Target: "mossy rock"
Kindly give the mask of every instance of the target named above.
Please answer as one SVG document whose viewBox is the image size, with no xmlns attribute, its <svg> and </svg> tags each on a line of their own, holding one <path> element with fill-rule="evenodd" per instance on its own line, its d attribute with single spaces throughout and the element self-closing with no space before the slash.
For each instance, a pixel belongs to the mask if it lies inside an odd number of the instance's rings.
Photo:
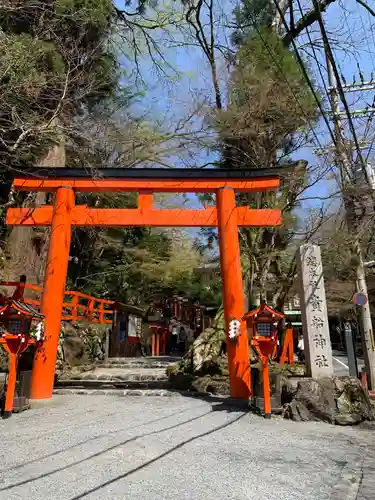
<svg viewBox="0 0 375 500">
<path fill-rule="evenodd" d="M 193 381 L 197 378 L 192 375 L 181 372 L 174 372 L 169 375 L 169 382 L 170 386 L 174 389 L 183 391 L 187 391 L 191 390 Z"/>
<path fill-rule="evenodd" d="M 169 376 L 174 375 L 172 374 L 177 374 L 179 371 L 179 363 L 175 363 L 168 365 L 166 369 L 166 375 Z"/>
<path fill-rule="evenodd" d="M 84 364 L 88 361 L 85 351 L 85 344 L 82 338 L 77 336 L 73 337 L 74 336 L 70 336 L 65 338 L 63 344 L 64 361 L 65 361 L 71 365 Z"/>
<path fill-rule="evenodd" d="M 180 369 L 185 373 L 192 373 L 202 375 L 206 373 L 212 374 L 221 372 L 221 363 L 217 360 L 219 360 L 225 338 L 224 316 L 222 307 L 218 312 L 211 328 L 206 328 L 192 344 L 188 352 L 184 357 L 180 364 Z"/>
<path fill-rule="evenodd" d="M 304 364 L 295 363 L 294 365 L 289 365 L 287 364 L 281 365 L 278 363 L 272 363 L 270 366 L 270 372 L 280 373 L 286 377 L 301 377 L 306 376 L 306 365 Z"/>
<path fill-rule="evenodd" d="M 6 372 L 8 369 L 8 355 L 1 347 L 0 352 L 0 372 Z"/>
<path fill-rule="evenodd" d="M 192 384 L 192 389 L 201 392 L 210 394 L 223 395 L 230 395 L 230 385 L 228 377 L 218 376 L 214 377 L 208 376 L 200 377 L 195 380 Z"/>
<path fill-rule="evenodd" d="M 169 380 L 171 388 L 181 391 L 187 391 L 211 394 L 230 395 L 230 390 L 229 377 L 225 376 L 214 376 L 206 375 L 201 377 L 190 374 L 186 374 L 181 372 L 170 373 Z"/>
</svg>

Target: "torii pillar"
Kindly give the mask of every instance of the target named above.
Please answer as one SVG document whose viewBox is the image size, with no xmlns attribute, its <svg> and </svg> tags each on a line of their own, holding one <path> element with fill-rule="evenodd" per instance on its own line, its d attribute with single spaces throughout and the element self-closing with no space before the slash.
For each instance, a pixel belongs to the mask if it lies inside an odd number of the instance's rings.
<svg viewBox="0 0 375 500">
<path fill-rule="evenodd" d="M 41 307 L 42 311 L 45 316 L 45 339 L 38 348 L 35 356 L 32 373 L 30 395 L 31 399 L 48 399 L 52 397 L 60 331 L 61 317 L 62 313 L 67 272 L 71 239 L 71 214 L 75 201 L 74 190 L 70 187 L 61 187 L 57 189 L 53 209 L 50 240 L 45 275 Z"/>
<path fill-rule="evenodd" d="M 240 321 L 245 313 L 245 309 L 239 244 L 235 193 L 232 188 L 227 187 L 217 190 L 216 201 L 218 217 L 218 225 L 223 301 L 227 340 L 227 352 L 231 394 L 233 398 L 249 399 L 251 394 L 249 352 L 246 323 L 241 321 L 241 335 L 235 340 L 228 339 L 229 322 L 234 318 Z"/>
</svg>

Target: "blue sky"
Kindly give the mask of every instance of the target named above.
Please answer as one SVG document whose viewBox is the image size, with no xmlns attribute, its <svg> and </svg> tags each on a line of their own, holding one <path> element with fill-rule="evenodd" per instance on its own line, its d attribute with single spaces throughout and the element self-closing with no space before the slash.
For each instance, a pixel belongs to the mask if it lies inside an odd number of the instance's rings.
<svg viewBox="0 0 375 500">
<path fill-rule="evenodd" d="M 174 31 L 168 38 L 165 33 L 160 32 L 157 36 L 166 40 L 162 44 L 167 59 L 178 72 L 178 77 L 171 72 L 174 79 L 172 84 L 155 72 L 147 59 L 143 60 L 141 67 L 147 87 L 147 93 L 139 108 L 152 120 L 170 123 L 171 127 L 181 118 L 187 115 L 198 100 L 207 99 L 213 101 L 213 94 L 208 65 L 201 49 L 192 47 L 176 47 L 183 37 Z M 367 81 L 370 77 L 371 72 L 375 72 L 375 57 L 374 18 L 354 0 L 345 1 L 345 7 L 341 0 L 329 6 L 324 16 L 327 30 L 332 40 L 336 59 L 346 80 L 350 82 L 356 72 L 358 81 L 359 66 Z M 305 193 L 304 198 L 310 198 L 303 201 L 299 215 L 303 218 L 315 207 L 319 206 L 324 202 L 320 199 L 337 190 L 334 181 L 324 178 Z M 297 39 L 301 53 L 309 63 L 318 87 L 323 87 L 316 63 L 304 51 L 309 38 L 305 34 Z M 307 160 L 312 167 L 323 162 L 313 154 L 317 145 L 310 145 L 298 151 L 293 157 Z M 369 93 L 356 103 L 359 94 L 348 94 L 347 98 L 352 107 L 361 108 L 368 102 L 372 102 L 373 94 Z M 315 130 L 323 147 L 330 143 L 330 136 L 322 119 Z M 202 151 L 195 159 L 198 164 L 204 164 L 210 158 L 214 158 L 210 151 Z M 221 4 L 222 12 L 229 17 L 235 3 L 227 1 Z M 312 39 L 316 40 L 318 33 L 318 26 L 316 25 L 309 29 Z M 355 124 L 359 134 L 363 128 L 363 121 L 355 120 Z M 326 82 L 325 61 L 320 59 L 323 77 Z M 304 12 L 311 8 L 311 2 L 303 2 L 302 7 Z M 171 9 L 170 4 L 159 3 L 159 9 Z M 170 160 L 176 166 L 180 166 L 180 161 L 177 157 Z M 189 205 L 196 205 L 193 198 L 189 198 Z M 221 31 L 218 36 L 224 42 L 224 36 Z M 171 46 L 172 37 L 176 43 Z M 178 3 L 174 5 L 178 13 Z M 324 107 L 329 108 L 327 101 Z M 317 50 L 318 55 L 323 51 Z M 124 2 L 118 1 L 119 5 Z"/>
<path fill-rule="evenodd" d="M 353 82 L 353 75 L 356 75 L 356 81 L 359 82 L 359 67 L 366 81 L 371 78 L 371 72 L 375 71 L 375 59 L 374 18 L 354 0 L 350 0 L 343 5 L 341 1 L 330 5 L 324 17 L 326 28 L 329 34 L 334 53 L 340 72 L 348 83 Z M 371 103 L 375 92 L 368 92 L 364 94 L 354 93 L 347 93 L 346 97 L 351 109 L 360 109 Z M 309 191 L 309 196 L 325 196 L 336 189 L 336 183 L 323 180 Z M 323 145 L 331 143 L 330 136 L 325 123 L 321 120 L 317 132 Z M 316 82 L 324 95 L 324 89 L 321 77 L 317 69 L 317 64 L 308 58 L 311 63 Z M 299 151 L 310 164 L 316 163 L 316 158 L 311 149 Z M 321 37 L 317 25 L 309 29 L 313 42 Z M 320 57 L 321 68 L 324 80 L 328 87 L 328 80 L 325 68 L 327 63 Z M 353 119 L 359 137 L 363 129 L 363 120 Z M 305 34 L 298 39 L 299 45 L 303 47 L 309 41 L 308 36 Z M 306 208 L 318 205 L 321 200 L 310 200 L 305 204 Z M 347 138 L 350 138 L 346 120 L 342 120 Z M 330 105 L 326 102 L 324 108 L 328 109 Z M 317 50 L 316 54 L 322 54 L 322 50 Z M 341 103 L 340 108 L 344 110 Z"/>
</svg>

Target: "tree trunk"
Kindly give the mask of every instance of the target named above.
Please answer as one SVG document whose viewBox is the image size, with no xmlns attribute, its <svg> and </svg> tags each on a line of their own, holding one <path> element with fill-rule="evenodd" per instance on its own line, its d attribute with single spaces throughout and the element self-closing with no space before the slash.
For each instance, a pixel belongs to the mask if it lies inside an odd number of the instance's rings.
<svg viewBox="0 0 375 500">
<path fill-rule="evenodd" d="M 27 281 L 36 284 L 43 285 L 44 273 L 49 241 L 49 228 L 39 228 L 15 226 L 11 229 L 7 240 L 5 252 L 6 256 L 6 260 L 4 268 L 4 279 L 11 281 L 18 281 L 20 275 L 26 275 Z M 40 167 L 49 167 L 60 168 L 65 167 L 65 144 L 59 144 L 50 148 L 47 154 L 40 162 Z M 38 207 L 46 203 L 47 193 L 35 192 L 37 193 L 29 193 L 22 207 Z"/>
</svg>

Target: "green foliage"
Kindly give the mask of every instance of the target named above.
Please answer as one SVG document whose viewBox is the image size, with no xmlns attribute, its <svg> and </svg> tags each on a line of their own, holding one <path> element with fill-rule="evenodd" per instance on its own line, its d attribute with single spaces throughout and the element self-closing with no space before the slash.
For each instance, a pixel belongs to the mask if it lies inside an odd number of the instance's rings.
<svg viewBox="0 0 375 500">
<path fill-rule="evenodd" d="M 322 256 L 324 276 L 329 289 L 330 283 L 341 282 L 347 282 L 351 283 L 355 282 L 356 268 L 359 262 L 357 255 L 353 254 L 353 237 L 338 217 L 330 220 L 322 226 L 318 236 L 322 252 Z"/>
<path fill-rule="evenodd" d="M 0 37 L 0 73 L 1 77 L 0 86 L 2 93 L 2 98 L 6 100 L 2 106 L 16 110 L 22 115 L 28 113 L 32 116 L 35 112 L 33 107 L 44 92 L 52 92 L 56 85 L 61 84 L 64 78 L 65 70 L 65 64 L 57 49 L 49 42 L 33 38 L 28 33 L 15 36 Z"/>
<path fill-rule="evenodd" d="M 234 10 L 234 19 L 236 26 L 236 28 L 232 36 L 232 41 L 237 47 L 241 47 L 245 42 L 256 30 L 255 28 L 262 28 L 271 26 L 276 12 L 275 4 L 269 0 L 242 0 L 240 4 L 238 4 Z"/>
<path fill-rule="evenodd" d="M 105 31 L 109 28 L 114 10 L 112 0 L 56 0 L 55 5 L 55 11 L 57 15 L 65 18 L 65 23 L 74 24 L 84 32 L 90 31 L 95 29 L 97 32 L 97 36 L 99 40 Z"/>
<path fill-rule="evenodd" d="M 202 283 L 201 277 L 197 271 L 199 256 L 191 247 L 187 240 L 176 244 L 166 232 L 156 232 L 146 228 L 130 228 L 132 229 L 103 230 L 99 235 L 98 231 L 76 230 L 73 236 L 71 255 L 77 257 L 78 262 L 70 264 L 69 271 L 70 286 L 80 289 L 92 295 L 110 298 L 130 303 L 148 306 L 160 295 L 168 295 L 181 294 L 194 300 L 199 300 L 203 303 L 217 302 L 214 298 L 217 288 Z"/>
<path fill-rule="evenodd" d="M 204 279 L 199 271 L 194 271 L 192 278 L 179 293 L 180 295 L 186 294 L 191 299 L 207 306 L 219 306 L 222 300 L 220 272 L 217 272 L 208 279 Z"/>
<path fill-rule="evenodd" d="M 9 3 L 0 7 L 0 162 L 10 167 L 29 166 L 45 161 L 46 155 L 55 144 L 63 154 L 56 159 L 56 166 L 65 166 L 92 169 L 105 166 L 135 166 L 141 161 L 150 162 L 155 144 L 165 144 L 165 137 L 161 137 L 156 127 L 134 120 L 127 111 L 136 93 L 127 86 L 119 67 L 118 54 L 114 53 L 115 11 L 112 0 L 50 0 L 36 4 L 27 0 L 18 0 L 16 9 Z M 200 255 L 187 244 L 176 246 L 168 234 L 144 228 L 97 229 L 86 228 L 74 230 L 70 254 L 74 258 L 69 267 L 69 286 L 97 296 L 115 298 L 126 302 L 149 304 L 157 295 L 178 293 L 199 298 L 216 295 L 217 287 L 201 286 L 201 276 L 195 271 Z M 136 206 L 135 195 L 97 195 L 77 194 L 77 201 L 91 206 L 121 208 Z M 123 29 L 120 42 L 130 39 L 131 48 L 138 56 L 139 50 L 132 28 L 134 17 L 131 23 L 122 17 Z M 155 22 L 145 18 L 140 29 L 144 37 L 146 51 L 155 50 L 145 30 L 155 28 Z M 170 21 L 169 12 L 163 11 L 156 14 L 156 23 L 165 28 Z M 7 201 L 8 183 L 0 195 L 3 201 Z M 140 12 L 146 7 L 146 0 L 139 3 Z M 119 107 L 122 115 L 117 122 L 114 114 L 120 115 Z"/>
<path fill-rule="evenodd" d="M 293 140 L 294 134 L 303 132 L 317 116 L 316 104 L 299 66 L 292 54 L 269 28 L 263 28 L 261 32 L 250 37 L 237 53 L 237 63 L 232 75 L 230 86 L 230 102 L 226 110 L 218 114 L 217 126 L 224 144 L 222 165 L 234 168 L 266 168 L 277 164 L 281 157 L 287 157 L 287 148 Z M 258 278 L 262 275 L 264 280 L 270 270 L 276 268 L 280 274 L 279 258 L 285 251 L 291 240 L 297 221 L 290 211 L 298 205 L 297 194 L 306 181 L 305 171 L 302 167 L 284 178 L 281 193 L 267 193 L 239 195 L 239 203 L 255 208 L 282 208 L 283 212 L 283 227 L 276 229 L 257 228 L 242 230 L 243 236 L 241 240 L 248 269 L 255 269 Z"/>
<path fill-rule="evenodd" d="M 93 296 L 99 296 L 148 307 L 159 295 L 182 295 L 205 304 L 216 304 L 220 299 L 220 280 L 218 276 L 203 276 L 198 269 L 203 257 L 191 244 L 189 239 L 179 234 L 175 235 L 165 231 L 158 231 L 148 228 L 135 227 L 131 228 L 105 228 L 101 229 L 81 228 L 74 230 L 73 234 L 70 254 L 73 258 L 69 266 L 69 288 L 79 289 Z M 81 195 L 78 202 L 97 207 L 106 206 L 120 208 L 134 208 L 137 202 L 136 195 L 128 193 L 114 196 L 102 195 Z"/>
<path fill-rule="evenodd" d="M 2 140 L 0 146 L 0 161 L 8 165 L 35 164 L 52 144 L 66 142 L 72 130 L 72 120 L 78 115 L 93 109 L 104 100 L 113 99 L 117 92 L 120 74 L 117 60 L 107 42 L 112 30 L 113 5 L 111 0 L 58 0 L 40 3 L 36 9 L 32 2 L 19 1 L 16 9 L 0 6 L 0 127 L 2 131 Z M 65 129 L 60 126 L 70 124 Z"/>
<path fill-rule="evenodd" d="M 230 86 L 230 101 L 228 109 L 218 114 L 217 128 L 225 144 L 224 156 L 232 166 L 256 168 L 268 167 L 276 163 L 279 156 L 291 142 L 293 134 L 303 131 L 317 116 L 316 103 L 297 62 L 290 51 L 284 47 L 280 39 L 268 29 L 263 29 L 261 35 L 252 36 L 237 52 L 237 63 L 232 75 Z"/>
</svg>

